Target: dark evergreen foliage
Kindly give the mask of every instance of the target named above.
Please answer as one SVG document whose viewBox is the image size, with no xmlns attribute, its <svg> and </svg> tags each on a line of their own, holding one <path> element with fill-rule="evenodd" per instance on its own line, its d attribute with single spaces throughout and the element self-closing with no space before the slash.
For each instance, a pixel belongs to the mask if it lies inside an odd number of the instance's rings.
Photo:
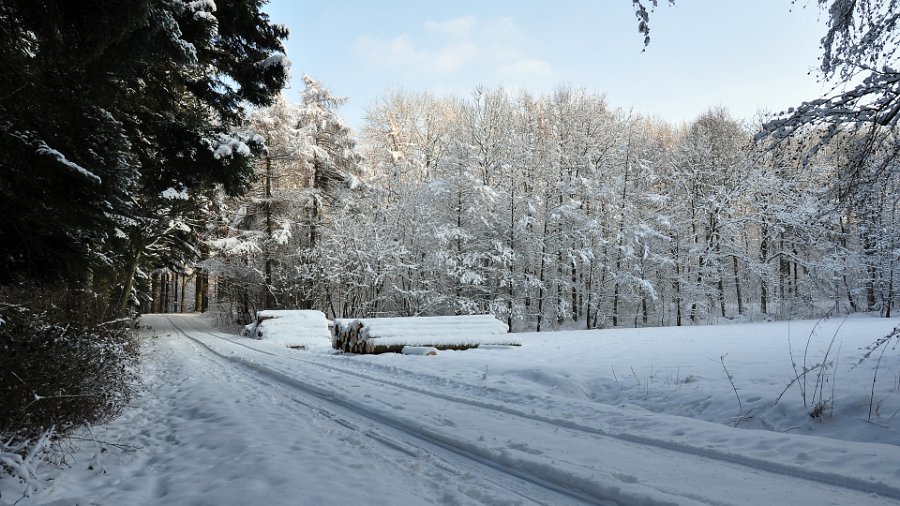
<svg viewBox="0 0 900 506">
<path fill-rule="evenodd" d="M 80 281 L 89 273 L 116 272 L 150 241 L 145 232 L 162 218 L 159 193 L 171 187 L 194 196 L 219 183 L 231 194 L 245 189 L 252 176 L 250 151 L 237 147 L 255 145 L 233 132 L 243 119 L 243 104 L 266 105 L 285 80 L 287 71 L 280 57 L 286 29 L 272 25 L 260 10 L 261 0 L 221 0 L 217 2 L 187 2 L 180 0 L 130 0 L 122 1 L 10 0 L 0 7 L 0 151 L 0 281 L 28 278 Z"/>
</svg>

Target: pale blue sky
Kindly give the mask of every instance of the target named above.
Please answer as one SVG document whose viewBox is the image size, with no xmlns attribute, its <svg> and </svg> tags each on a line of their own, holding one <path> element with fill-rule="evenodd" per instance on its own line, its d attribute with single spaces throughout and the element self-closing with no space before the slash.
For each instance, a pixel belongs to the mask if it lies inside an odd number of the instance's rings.
<svg viewBox="0 0 900 506">
<path fill-rule="evenodd" d="M 480 84 L 490 87 L 523 88 L 536 93 L 549 93 L 561 83 L 605 94 L 610 105 L 648 114 L 677 123 L 691 120 L 712 106 L 727 106 L 735 117 L 751 119 L 760 109 L 778 111 L 822 94 L 815 71 L 824 24 L 815 0 L 800 0 L 793 7 L 790 0 L 678 0 L 674 7 L 662 0 L 651 19 L 652 41 L 645 53 L 629 0 L 414 0 L 273 0 L 266 8 L 273 22 L 287 25 L 292 33 L 286 45 L 294 76 L 287 97 L 297 101 L 305 73 L 351 101 L 339 111 L 354 129 L 362 126 L 367 108 L 392 88 L 467 96 Z"/>
</svg>

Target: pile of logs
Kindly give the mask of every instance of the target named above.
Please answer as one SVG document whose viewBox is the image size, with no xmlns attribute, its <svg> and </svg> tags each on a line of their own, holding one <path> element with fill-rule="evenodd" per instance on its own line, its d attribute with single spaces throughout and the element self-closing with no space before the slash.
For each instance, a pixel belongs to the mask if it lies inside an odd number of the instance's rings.
<svg viewBox="0 0 900 506">
<path fill-rule="evenodd" d="M 246 326 L 242 334 L 248 337 L 276 342 L 295 349 L 325 348 L 326 350 L 330 348 L 332 334 L 331 323 L 322 311 L 312 310 L 265 310 L 257 312 L 255 322 Z"/>
<path fill-rule="evenodd" d="M 375 354 L 390 352 L 399 353 L 406 347 L 429 347 L 439 350 L 460 350 L 476 348 L 482 345 L 500 345 L 517 346 L 522 344 L 509 334 L 506 324 L 489 315 L 390 318 L 338 319 L 334 321 L 332 342 L 335 349 L 350 353 Z"/>
</svg>

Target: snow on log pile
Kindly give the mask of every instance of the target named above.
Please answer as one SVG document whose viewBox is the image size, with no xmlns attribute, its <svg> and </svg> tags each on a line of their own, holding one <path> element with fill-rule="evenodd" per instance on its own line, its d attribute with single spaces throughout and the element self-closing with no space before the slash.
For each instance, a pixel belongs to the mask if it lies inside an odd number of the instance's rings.
<svg viewBox="0 0 900 506">
<path fill-rule="evenodd" d="M 452 349 L 457 350 L 476 348 L 481 345 L 502 345 L 519 346 L 521 342 L 507 333 L 508 326 L 490 315 L 466 315 L 459 316 L 345 319 L 335 319 L 333 346 L 346 352 L 375 354 L 389 352 L 401 352 L 404 347 L 430 347 L 440 350 Z"/>
<path fill-rule="evenodd" d="M 256 322 L 250 324 L 245 327 L 243 334 L 248 337 L 279 343 L 289 347 L 301 349 L 331 349 L 331 324 L 323 312 L 315 310 L 265 310 L 258 312 Z"/>
</svg>

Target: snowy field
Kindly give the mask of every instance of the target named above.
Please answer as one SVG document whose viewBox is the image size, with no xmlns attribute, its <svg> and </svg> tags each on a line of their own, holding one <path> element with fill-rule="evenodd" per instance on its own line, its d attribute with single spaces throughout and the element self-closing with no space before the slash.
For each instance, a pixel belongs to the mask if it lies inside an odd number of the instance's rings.
<svg viewBox="0 0 900 506">
<path fill-rule="evenodd" d="M 715 326 L 516 334 L 523 346 L 440 352 L 435 356 L 380 355 L 368 356 L 337 355 L 327 350 L 305 351 L 216 331 L 202 316 L 147 315 L 142 322 L 149 327 L 143 367 L 146 391 L 120 419 L 90 432 L 101 443 L 73 441 L 62 472 L 43 465 L 39 489 L 23 492 L 22 484 L 0 479 L 0 504 L 187 504 L 191 505 L 290 504 L 322 505 L 605 504 L 681 505 L 702 504 L 900 504 L 900 349 L 888 349 L 881 360 L 872 390 L 878 354 L 858 365 L 865 347 L 900 323 L 862 315 L 842 319 Z"/>
</svg>

